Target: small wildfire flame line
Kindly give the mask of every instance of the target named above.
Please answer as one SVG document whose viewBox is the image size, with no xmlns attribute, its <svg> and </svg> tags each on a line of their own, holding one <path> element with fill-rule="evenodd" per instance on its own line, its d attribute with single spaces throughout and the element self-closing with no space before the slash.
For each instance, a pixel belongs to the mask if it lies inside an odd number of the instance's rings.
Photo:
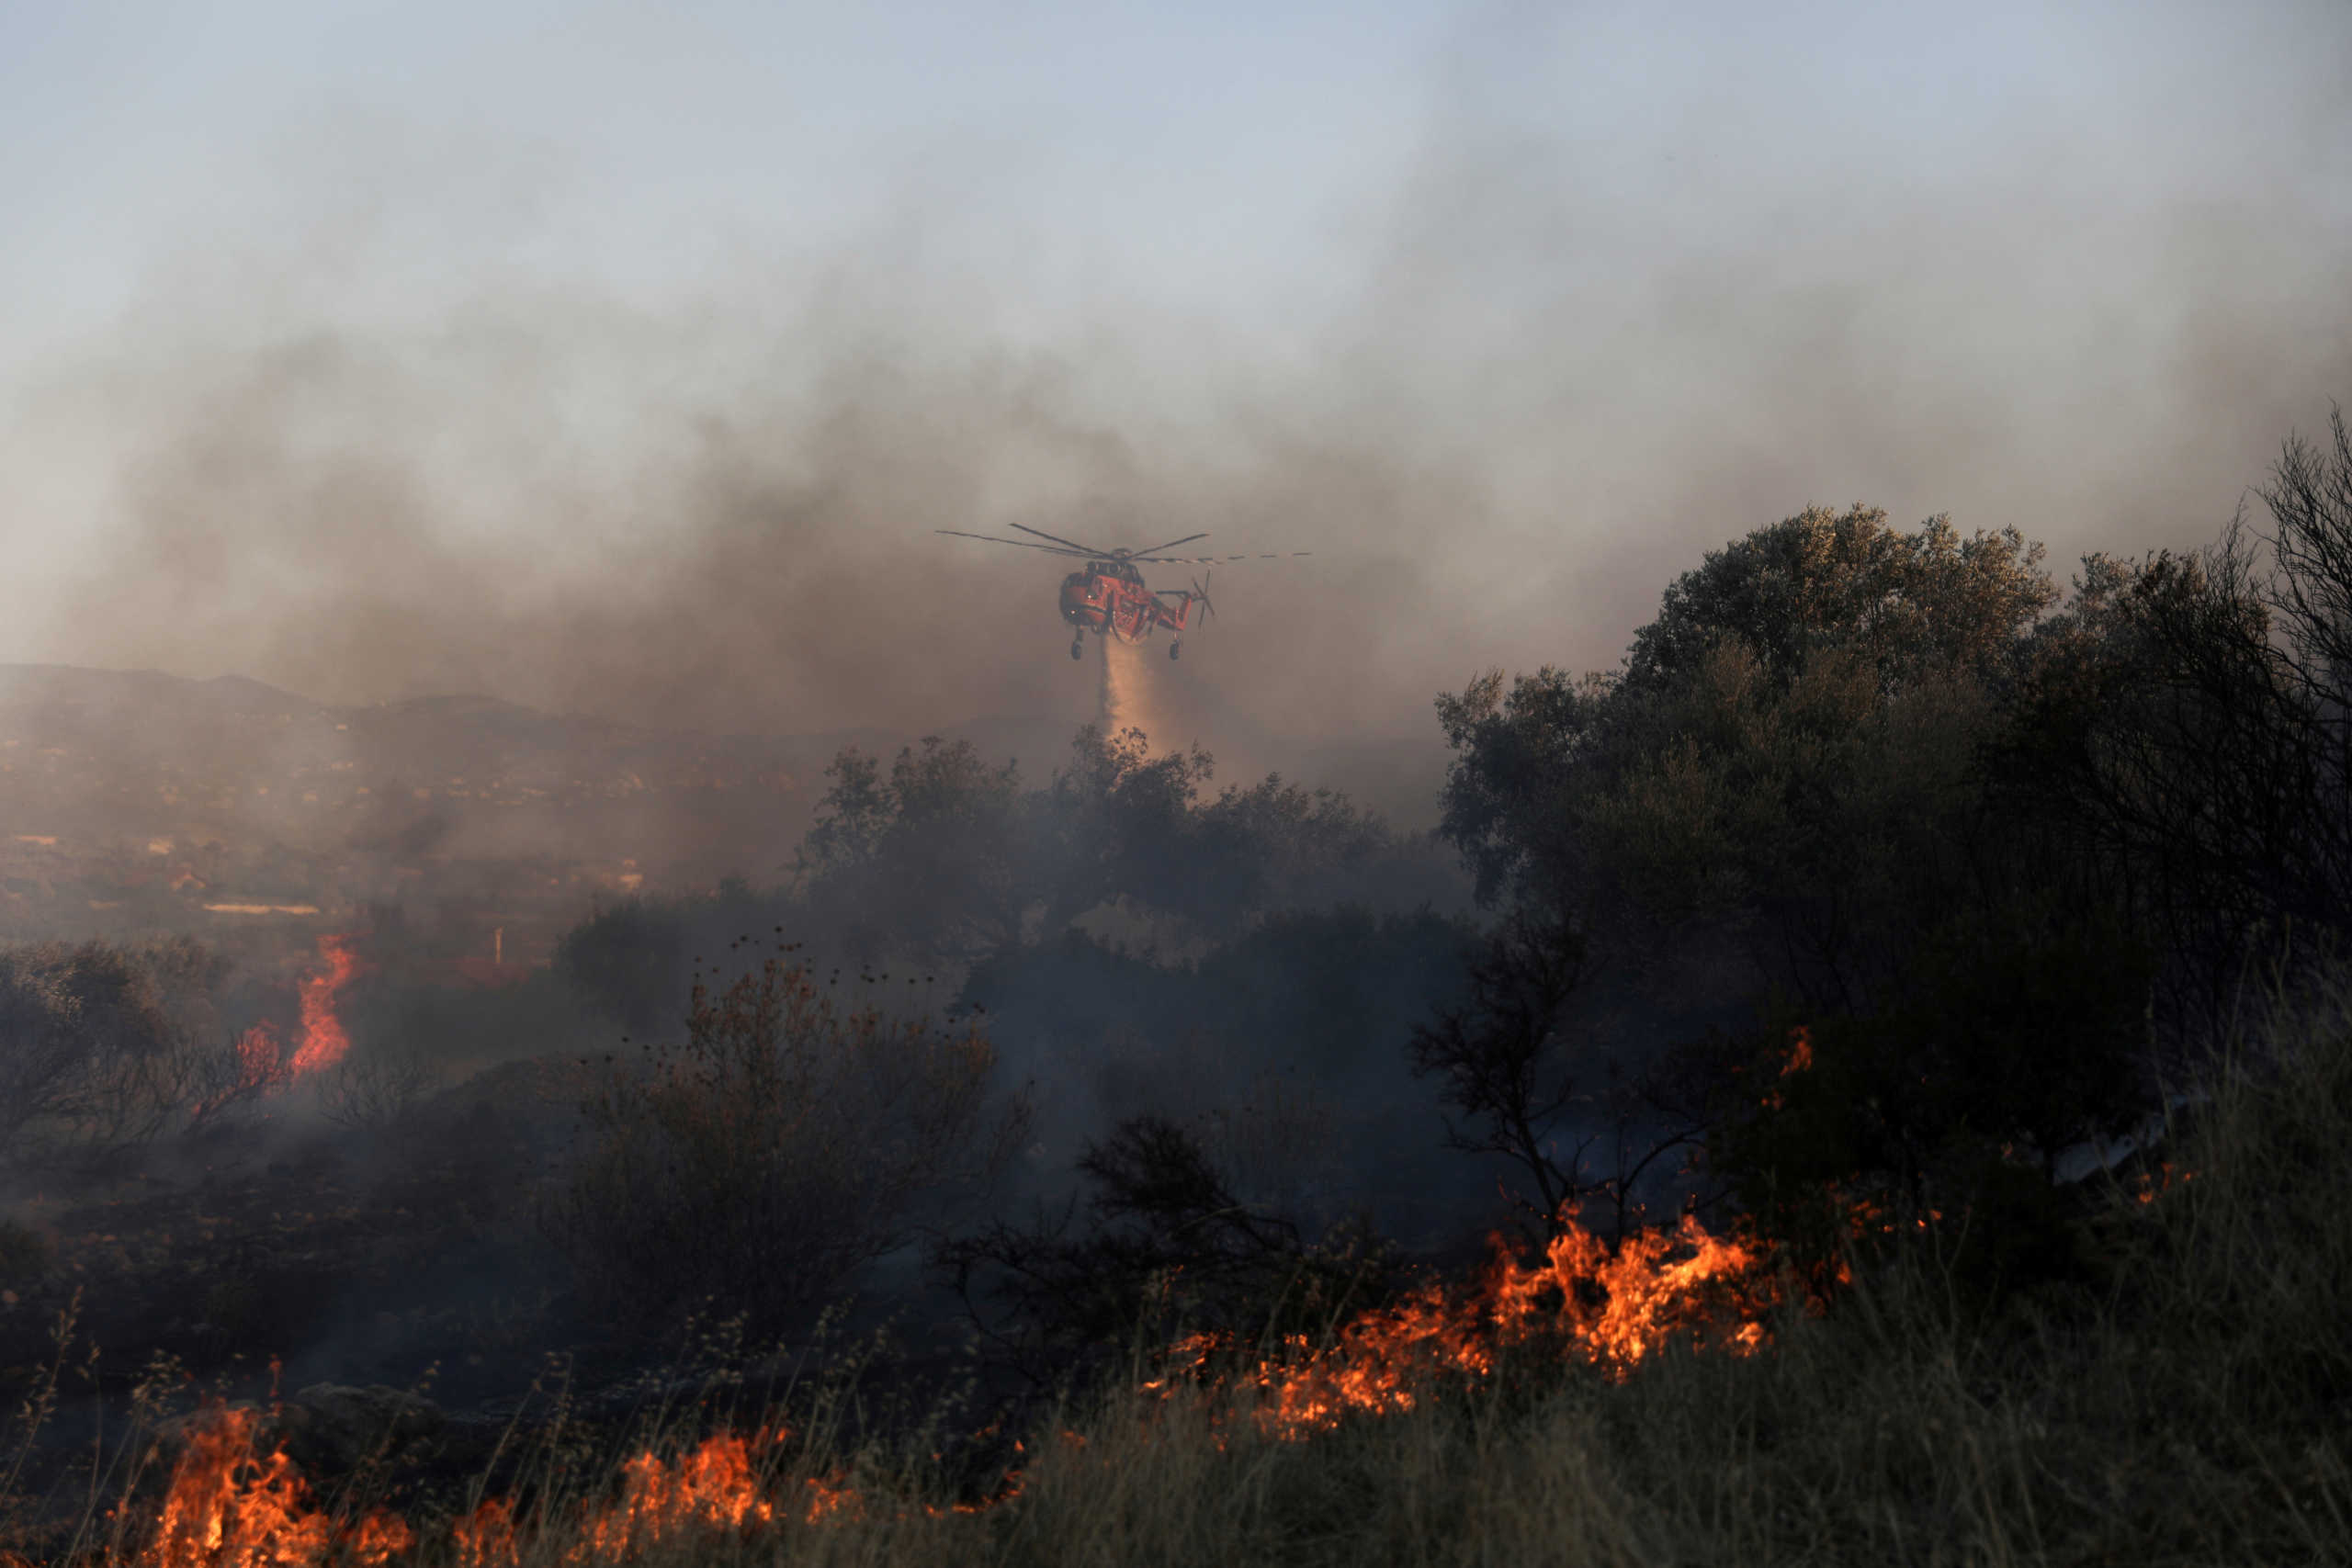
<svg viewBox="0 0 2352 1568">
<path fill-rule="evenodd" d="M 306 1484 L 281 1447 L 264 1456 L 255 1452 L 258 1413 L 249 1409 L 222 1409 L 195 1426 L 175 1465 L 152 1540 L 135 1560 L 141 1568 L 304 1568 L 335 1555 L 371 1568 L 414 1546 L 414 1535 L 405 1522 L 388 1513 L 370 1512 L 346 1524 L 311 1504 Z"/>
<path fill-rule="evenodd" d="M 865 1517 L 867 1503 L 840 1472 L 804 1477 L 779 1495 L 763 1472 L 790 1438 L 783 1427 L 747 1433 L 719 1433 L 671 1458 L 643 1451 L 623 1464 L 616 1496 L 549 1519 L 526 1520 L 507 1497 L 488 1499 L 449 1526 L 448 1542 L 458 1568 L 518 1568 L 534 1539 L 561 1526 L 568 1543 L 559 1561 L 569 1568 L 624 1561 L 667 1542 L 741 1538 L 796 1520 L 810 1525 Z M 109 1568 L 317 1568 L 328 1562 L 374 1568 L 415 1552 L 423 1544 L 416 1531 L 397 1515 L 375 1508 L 345 1518 L 312 1503 L 307 1484 L 281 1445 L 262 1453 L 263 1419 L 254 1408 L 217 1406 L 193 1425 L 170 1478 L 153 1535 L 133 1556 L 110 1561 Z M 943 1511 L 976 1514 L 1018 1495 L 1022 1477 L 1016 1469 L 993 1497 Z"/>
<path fill-rule="evenodd" d="M 1326 1347 L 1295 1339 L 1247 1372 L 1212 1374 L 1230 1343 L 1201 1335 L 1171 1346 L 1168 1371 L 1143 1387 L 1171 1398 L 1181 1384 L 1254 1395 L 1260 1429 L 1284 1439 L 1305 1439 L 1351 1415 L 1382 1416 L 1412 1410 L 1438 1374 L 1486 1376 L 1512 1344 L 1551 1344 L 1617 1378 L 1675 1342 L 1750 1355 L 1765 1344 L 1764 1316 L 1781 1298 L 1758 1246 L 1713 1235 L 1688 1216 L 1674 1231 L 1637 1235 L 1613 1252 L 1589 1232 L 1573 1225 L 1530 1263 L 1500 1254 L 1481 1288 L 1464 1293 L 1430 1286 L 1395 1305 L 1358 1315 Z M 721 1433 L 670 1458 L 644 1450 L 623 1464 L 616 1496 L 567 1517 L 522 1520 L 510 1499 L 490 1499 L 452 1525 L 449 1539 L 458 1568 L 519 1568 L 531 1536 L 560 1532 L 567 1568 L 625 1561 L 667 1540 L 743 1537 L 782 1526 L 865 1518 L 875 1505 L 840 1472 L 804 1477 L 780 1493 L 768 1477 L 789 1433 L 778 1427 L 751 1434 Z M 152 1540 L 119 1568 L 315 1568 L 331 1561 L 375 1568 L 419 1548 L 417 1533 L 399 1517 L 375 1510 L 346 1519 L 316 1506 L 283 1447 L 258 1452 L 262 1424 L 255 1410 L 221 1408 L 197 1425 L 175 1467 Z M 993 1497 L 926 1512 L 978 1513 L 1020 1496 L 1023 1474 L 1014 1469 Z"/>
<path fill-rule="evenodd" d="M 1350 1416 L 1404 1413 L 1446 1379 L 1485 1378 L 1514 1347 L 1540 1348 L 1620 1379 L 1674 1343 L 1747 1355 L 1766 1343 L 1765 1321 L 1788 1293 L 1768 1247 L 1747 1238 L 1715 1236 L 1691 1215 L 1672 1230 L 1636 1233 L 1613 1252 L 1598 1235 L 1572 1223 L 1533 1261 L 1524 1262 L 1500 1250 L 1483 1287 L 1466 1294 L 1431 1284 L 1392 1305 L 1358 1314 L 1326 1346 L 1294 1335 L 1272 1354 L 1231 1377 L 1261 1396 L 1254 1417 L 1267 1435 L 1295 1439 L 1329 1429 Z M 1186 1382 L 1227 1388 L 1209 1369 L 1234 1348 L 1228 1337 L 1202 1334 L 1171 1347 L 1169 1370 L 1145 1387 L 1166 1393 Z"/>
<path fill-rule="evenodd" d="M 1769 1342 L 1768 1320 L 1794 1296 L 1804 1311 L 1822 1310 L 1822 1290 L 1846 1279 L 1804 1285 L 1779 1266 L 1774 1247 L 1744 1233 L 1721 1237 L 1689 1214 L 1673 1229 L 1636 1233 L 1614 1248 L 1572 1222 L 1535 1258 L 1522 1259 L 1500 1247 L 1480 1283 L 1466 1291 L 1433 1284 L 1351 1319 L 1326 1345 L 1295 1336 L 1249 1368 L 1230 1371 L 1231 1339 L 1205 1334 L 1178 1341 L 1145 1393 L 1248 1396 L 1259 1430 L 1283 1440 L 1303 1440 L 1351 1418 L 1408 1413 L 1448 1380 L 1486 1378 L 1515 1347 L 1562 1357 L 1619 1380 L 1673 1346 L 1751 1356 Z M 523 1520 L 511 1499 L 491 1498 L 449 1527 L 458 1568 L 519 1568 L 532 1538 L 566 1540 L 565 1568 L 621 1562 L 666 1540 L 739 1539 L 784 1526 L 865 1518 L 876 1505 L 838 1471 L 779 1489 L 771 1477 L 790 1434 L 775 1427 L 750 1434 L 719 1433 L 671 1458 L 644 1450 L 623 1465 L 616 1495 L 568 1517 Z M 283 1447 L 258 1454 L 261 1422 L 254 1410 L 222 1408 L 198 1425 L 175 1467 L 152 1540 L 119 1568 L 316 1568 L 334 1561 L 375 1568 L 421 1547 L 406 1521 L 377 1510 L 345 1520 L 315 1506 Z M 329 967 L 304 988 L 305 1025 L 332 1015 L 334 992 L 356 968 L 345 938 L 322 942 Z M 1013 1469 L 994 1496 L 946 1510 L 974 1514 L 1017 1499 L 1024 1479 Z M 1780 1077 L 1812 1066 L 1810 1039 L 1794 1032 Z M 1868 1204 L 1851 1205 L 1849 1220 L 1857 1232 L 1880 1222 Z"/>
</svg>

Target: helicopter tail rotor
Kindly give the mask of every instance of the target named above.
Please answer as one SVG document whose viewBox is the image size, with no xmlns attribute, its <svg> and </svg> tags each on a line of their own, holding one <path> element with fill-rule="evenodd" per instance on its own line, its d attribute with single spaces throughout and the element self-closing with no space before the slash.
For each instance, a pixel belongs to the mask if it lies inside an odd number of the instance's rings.
<svg viewBox="0 0 2352 1568">
<path fill-rule="evenodd" d="M 1206 615 L 1213 617 L 1216 612 L 1204 581 L 1193 580 L 1191 590 L 1193 598 L 1199 601 Z M 1213 570 L 1207 576 L 1213 581 Z"/>
</svg>

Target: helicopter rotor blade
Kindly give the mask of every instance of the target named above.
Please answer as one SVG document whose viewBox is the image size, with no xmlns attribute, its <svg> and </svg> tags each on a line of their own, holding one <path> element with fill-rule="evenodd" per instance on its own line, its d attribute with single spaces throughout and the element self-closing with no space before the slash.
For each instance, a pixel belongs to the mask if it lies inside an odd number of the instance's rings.
<svg viewBox="0 0 2352 1568">
<path fill-rule="evenodd" d="M 1253 559 L 1290 558 L 1309 556 L 1314 552 L 1296 551 L 1256 554 L 1242 554 L 1204 557 L 1179 557 L 1138 556 L 1128 558 L 1139 563 L 1181 564 L 1212 564 Z"/>
<path fill-rule="evenodd" d="M 1135 551 L 1129 558 L 1146 559 L 1155 558 L 1159 552 L 1209 536 L 1205 531 Z"/>
<path fill-rule="evenodd" d="M 1310 551 L 1252 553 L 1196 557 L 1166 556 L 1154 553 L 1206 535 L 1196 535 L 1152 547 L 1151 551 L 1138 552 L 1086 546 L 1013 523 L 1008 525 L 1049 543 L 1009 539 L 958 530 L 934 529 L 935 534 L 1036 549 L 1059 556 L 1139 564 L 1190 564 L 1207 565 L 1253 559 L 1295 558 L 1312 555 Z"/>
<path fill-rule="evenodd" d="M 1080 554 L 1099 558 L 1125 558 L 1127 552 L 1083 545 L 1015 523 L 1008 525 L 1015 529 L 1065 547 Z"/>
<path fill-rule="evenodd" d="M 1080 549 L 1065 547 L 1056 545 L 1044 545 L 1024 541 L 1011 540 L 990 536 L 984 536 L 954 530 L 933 530 L 936 534 L 1009 545 L 1020 547 L 1028 547 L 1068 557 L 1085 557 L 1096 553 Z"/>
</svg>

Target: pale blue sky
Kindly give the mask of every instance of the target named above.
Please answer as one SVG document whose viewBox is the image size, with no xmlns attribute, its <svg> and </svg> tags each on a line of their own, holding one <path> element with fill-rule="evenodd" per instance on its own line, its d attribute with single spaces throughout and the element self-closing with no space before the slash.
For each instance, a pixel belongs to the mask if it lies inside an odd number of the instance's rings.
<svg viewBox="0 0 2352 1568">
<path fill-rule="evenodd" d="M 438 179 L 463 203 L 494 182 L 525 206 L 481 250 L 549 264 L 532 248 L 561 236 L 563 271 L 654 293 L 688 288 L 731 246 L 823 243 L 913 194 L 958 209 L 980 247 L 992 221 L 1063 250 L 1096 252 L 1196 292 L 1197 267 L 1258 269 L 1236 289 L 1303 260 L 1337 209 L 1392 178 L 1425 113 L 1445 18 L 1436 8 L 1085 6 L 108 5 L 10 6 L 0 22 L 0 135 L 10 149 L 0 195 L 11 215 L 7 321 L 32 340 L 103 319 L 173 247 L 265 213 L 288 179 L 379 181 L 386 200 L 432 207 Z"/>
<path fill-rule="evenodd" d="M 2023 527 L 2066 556 L 2207 536 L 2286 434 L 2352 394 L 2352 6 L 2335 0 L 2227 5 L 775 6 L 0 4 L 0 657 L 237 670 L 340 697 L 464 685 L 639 715 L 707 689 L 715 721 L 933 723 L 1070 696 L 1011 650 L 1050 637 L 1016 560 L 939 562 L 927 528 L 1090 514 L 1319 552 L 1313 602 L 1270 597 L 1219 634 L 1254 677 L 1228 694 L 1261 723 L 1404 728 L 1478 665 L 1611 661 L 1667 578 L 1725 538 L 1816 500 Z M 955 593 L 1004 662 L 897 655 L 859 596 L 906 576 Z M 591 655 L 684 593 L 759 579 L 642 692 Z M 853 702 L 803 666 L 822 648 L 857 648 L 876 676 Z M 765 529 L 791 552 L 750 572 L 729 541 Z M 768 629 L 798 593 L 826 635 L 809 643 Z"/>
</svg>

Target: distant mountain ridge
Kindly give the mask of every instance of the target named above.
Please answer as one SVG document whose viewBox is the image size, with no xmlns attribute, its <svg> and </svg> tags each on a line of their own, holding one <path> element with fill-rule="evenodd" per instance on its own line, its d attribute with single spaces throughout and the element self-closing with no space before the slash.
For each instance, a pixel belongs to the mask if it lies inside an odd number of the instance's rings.
<svg viewBox="0 0 2352 1568">
<path fill-rule="evenodd" d="M 0 664 L 0 935 L 17 937 L 214 929 L 250 909 L 334 925 L 372 907 L 425 908 L 505 932 L 503 951 L 541 954 L 566 923 L 601 897 L 706 888 L 729 876 L 763 885 L 782 879 L 828 785 L 824 770 L 848 746 L 888 758 L 918 739 L 875 727 L 786 737 L 655 729 L 591 715 L 552 714 L 484 694 L 448 694 L 368 705 L 332 705 L 239 675 L 200 678 L 59 665 Z M 1414 827 L 1432 800 L 1444 753 L 1433 744 L 1287 747 L 1301 783 L 1320 783 L 1318 761 L 1357 785 L 1357 797 Z M 1066 757 L 1079 723 L 1045 715 L 989 717 L 945 728 L 943 739 L 971 741 L 992 762 L 1017 759 L 1025 778 L 1042 783 Z M 1245 759 L 1282 756 L 1286 748 L 1234 724 Z M 1251 773 L 1227 755 L 1218 783 L 1249 783 Z"/>
</svg>

